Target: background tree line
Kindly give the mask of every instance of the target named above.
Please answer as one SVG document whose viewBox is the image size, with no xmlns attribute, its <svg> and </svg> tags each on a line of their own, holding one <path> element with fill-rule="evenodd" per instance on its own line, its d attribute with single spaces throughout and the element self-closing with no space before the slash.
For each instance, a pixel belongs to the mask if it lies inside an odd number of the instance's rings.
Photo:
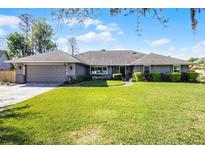
<svg viewBox="0 0 205 154">
<path fill-rule="evenodd" d="M 49 24 L 45 21 L 45 19 L 40 18 L 34 19 L 30 14 L 24 13 L 26 14 L 22 14 L 18 17 L 20 18 L 19 27 L 21 30 L 21 32 L 16 32 L 12 33 L 7 36 L 7 41 L 8 51 L 11 58 L 17 58 L 36 54 L 50 51 L 55 49 L 57 46 L 53 39 L 54 35 L 53 30 Z"/>
</svg>

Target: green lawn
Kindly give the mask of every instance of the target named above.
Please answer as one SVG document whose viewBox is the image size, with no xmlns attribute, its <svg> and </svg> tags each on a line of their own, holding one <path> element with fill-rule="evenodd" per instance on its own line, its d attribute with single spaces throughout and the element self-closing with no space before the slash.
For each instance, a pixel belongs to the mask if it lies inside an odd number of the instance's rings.
<svg viewBox="0 0 205 154">
<path fill-rule="evenodd" d="M 81 83 L 81 86 L 90 87 L 105 87 L 116 86 L 120 86 L 126 84 L 122 81 L 114 80 L 91 80 L 93 81 L 88 81 L 83 83 L 82 85 Z"/>
<path fill-rule="evenodd" d="M 181 83 L 144 83 L 140 82 L 131 86 L 99 87 L 81 88 L 83 87 L 60 87 L 21 103 L 13 106 L 7 110 L 0 112 L 0 144 L 205 144 L 205 85 L 201 84 Z"/>
</svg>

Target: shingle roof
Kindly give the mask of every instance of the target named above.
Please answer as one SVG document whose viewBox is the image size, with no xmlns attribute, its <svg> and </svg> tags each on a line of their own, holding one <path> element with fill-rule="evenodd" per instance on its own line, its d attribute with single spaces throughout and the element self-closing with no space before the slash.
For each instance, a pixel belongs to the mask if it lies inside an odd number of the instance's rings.
<svg viewBox="0 0 205 154">
<path fill-rule="evenodd" d="M 168 56 L 161 55 L 153 53 L 149 53 L 151 54 L 146 55 L 139 59 L 138 59 L 130 64 L 131 65 L 174 65 L 172 64 L 178 65 L 176 64 L 184 65 L 188 65 L 193 64 L 193 63 L 183 60 L 176 58 L 175 58 Z"/>
<path fill-rule="evenodd" d="M 25 57 L 12 60 L 6 62 L 12 63 L 16 63 L 31 62 L 66 62 L 81 63 L 81 61 L 80 61 L 76 58 L 65 52 L 60 50 L 54 50 L 56 51 L 52 51 L 36 55 L 29 56 Z"/>
<path fill-rule="evenodd" d="M 90 65 L 127 65 L 136 60 L 144 56 L 145 54 L 137 52 L 130 50 L 107 50 L 105 51 L 89 51 L 76 55 L 77 58 L 84 62 L 89 64 Z"/>
</svg>

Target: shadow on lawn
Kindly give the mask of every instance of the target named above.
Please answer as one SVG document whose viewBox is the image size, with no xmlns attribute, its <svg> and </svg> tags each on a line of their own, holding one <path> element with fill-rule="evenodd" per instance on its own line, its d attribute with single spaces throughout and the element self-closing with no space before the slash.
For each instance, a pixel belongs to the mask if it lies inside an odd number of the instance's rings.
<svg viewBox="0 0 205 154">
<path fill-rule="evenodd" d="M 25 134 L 25 133 L 18 128 L 11 126 L 9 126 L 3 123 L 3 120 L 9 120 L 9 118 L 22 118 L 27 116 L 31 113 L 25 112 L 26 113 L 17 112 L 24 109 L 29 108 L 29 106 L 27 105 L 24 106 L 0 111 L 0 144 L 17 144 L 19 145 L 24 144 L 29 141 L 29 139 Z"/>
<path fill-rule="evenodd" d="M 88 81 L 82 84 L 81 85 L 81 86 L 86 87 L 108 87 L 108 85 L 107 80 L 94 80 L 92 81 Z"/>
</svg>

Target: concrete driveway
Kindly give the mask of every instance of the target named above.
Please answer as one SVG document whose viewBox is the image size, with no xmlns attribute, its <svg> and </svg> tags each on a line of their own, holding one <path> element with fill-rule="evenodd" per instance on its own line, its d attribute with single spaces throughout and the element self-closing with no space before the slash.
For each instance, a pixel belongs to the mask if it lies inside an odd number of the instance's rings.
<svg viewBox="0 0 205 154">
<path fill-rule="evenodd" d="M 41 94 L 50 90 L 59 85 L 57 84 L 52 84 L 34 83 L 30 83 L 28 84 L 20 84 L 9 86 L 0 86 L 0 110 L 4 109 L 4 108 L 14 104 L 16 104 L 23 101 L 35 96 Z"/>
</svg>

